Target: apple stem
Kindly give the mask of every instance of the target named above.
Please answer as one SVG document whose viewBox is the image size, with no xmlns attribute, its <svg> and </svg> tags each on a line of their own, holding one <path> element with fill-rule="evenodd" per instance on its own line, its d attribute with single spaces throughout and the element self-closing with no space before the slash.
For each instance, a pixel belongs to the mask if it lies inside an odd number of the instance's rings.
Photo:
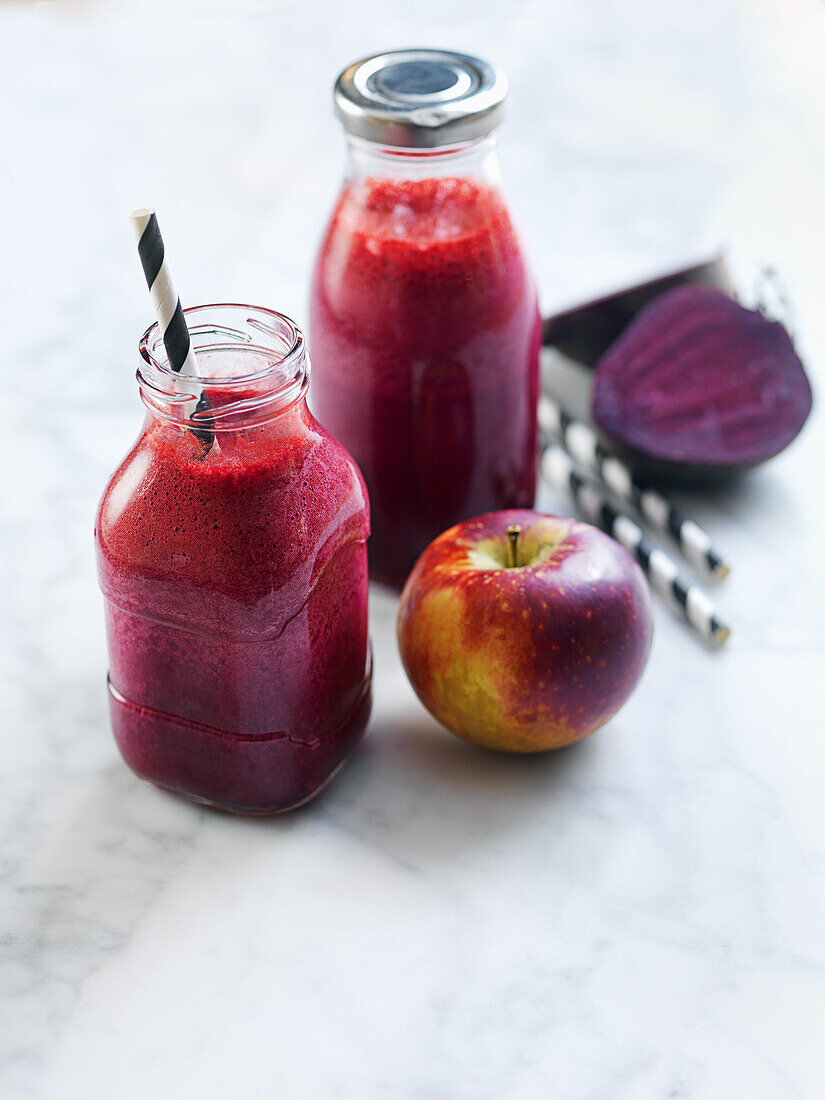
<svg viewBox="0 0 825 1100">
<path fill-rule="evenodd" d="M 519 567 L 519 541 L 522 529 L 520 524 L 512 524 L 507 527 L 507 533 L 509 554 L 508 567 L 513 568 Z"/>
</svg>

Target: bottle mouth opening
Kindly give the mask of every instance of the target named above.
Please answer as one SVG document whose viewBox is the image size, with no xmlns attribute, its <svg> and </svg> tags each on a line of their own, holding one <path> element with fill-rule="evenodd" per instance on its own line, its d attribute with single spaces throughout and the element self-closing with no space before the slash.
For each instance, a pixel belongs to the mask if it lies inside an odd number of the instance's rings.
<svg viewBox="0 0 825 1100">
<path fill-rule="evenodd" d="M 303 333 L 288 316 L 266 308 L 233 303 L 219 303 L 190 307 L 183 310 L 192 343 L 201 368 L 200 379 L 210 386 L 232 386 L 245 381 L 258 381 L 267 376 L 287 376 L 292 374 L 291 367 L 298 364 L 305 352 Z M 139 342 L 139 351 L 146 364 L 161 376 L 176 380 L 181 378 L 169 365 L 159 325 L 156 321 L 144 333 Z M 230 374 L 213 372 L 202 368 L 212 366 L 212 358 L 221 352 L 250 357 L 249 370 Z M 258 366 L 254 364 L 252 357 L 258 357 Z"/>
<path fill-rule="evenodd" d="M 206 421 L 215 428 L 241 426 L 240 421 L 253 415 L 256 422 L 290 405 L 307 391 L 309 375 L 309 361 L 302 332 L 290 318 L 274 310 L 235 303 L 219 303 L 186 308 L 184 312 L 199 370 L 198 378 L 177 373 L 170 366 L 158 322 L 149 327 L 139 341 L 139 352 L 143 361 L 136 372 L 142 398 L 151 410 L 191 426 L 203 427 Z M 197 398 L 206 393 L 208 409 L 196 408 Z"/>
</svg>

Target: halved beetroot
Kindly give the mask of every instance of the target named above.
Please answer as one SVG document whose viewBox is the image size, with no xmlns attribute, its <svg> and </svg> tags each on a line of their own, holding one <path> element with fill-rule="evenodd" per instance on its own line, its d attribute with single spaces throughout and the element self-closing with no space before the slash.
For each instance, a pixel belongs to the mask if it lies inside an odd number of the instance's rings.
<svg viewBox="0 0 825 1100">
<path fill-rule="evenodd" d="M 776 455 L 792 441 L 804 424 L 813 404 L 810 384 L 785 327 L 755 311 L 749 311 L 716 289 L 692 284 L 667 292 L 643 309 L 597 364 L 591 405 L 594 422 L 612 447 L 648 477 L 684 483 L 703 483 L 730 475 Z"/>
</svg>

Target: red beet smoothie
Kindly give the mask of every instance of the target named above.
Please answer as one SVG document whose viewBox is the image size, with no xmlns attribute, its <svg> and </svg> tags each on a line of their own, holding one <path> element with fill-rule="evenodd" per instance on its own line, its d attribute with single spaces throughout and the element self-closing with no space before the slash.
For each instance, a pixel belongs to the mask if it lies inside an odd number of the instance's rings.
<svg viewBox="0 0 825 1100">
<path fill-rule="evenodd" d="M 370 710 L 366 552 L 369 518 L 364 482 L 346 450 L 312 419 L 303 398 L 266 424 L 217 432 L 217 443 L 204 459 L 192 435 L 150 414 L 138 441 L 110 481 L 100 504 L 96 529 L 99 577 L 106 600 L 112 722 L 122 755 L 134 772 L 162 787 L 236 811 L 266 813 L 290 808 L 313 796 L 341 764 L 363 732 Z M 216 408 L 228 395 L 209 392 Z"/>
<path fill-rule="evenodd" d="M 466 178 L 392 179 L 367 178 L 345 187 L 322 243 L 314 275 L 311 295 L 312 399 L 316 413 L 352 453 L 364 474 L 372 503 L 371 572 L 375 579 L 400 586 L 425 546 L 446 527 L 482 512 L 533 505 L 536 481 L 536 413 L 540 327 L 536 296 L 504 201 L 496 189 Z"/>
</svg>

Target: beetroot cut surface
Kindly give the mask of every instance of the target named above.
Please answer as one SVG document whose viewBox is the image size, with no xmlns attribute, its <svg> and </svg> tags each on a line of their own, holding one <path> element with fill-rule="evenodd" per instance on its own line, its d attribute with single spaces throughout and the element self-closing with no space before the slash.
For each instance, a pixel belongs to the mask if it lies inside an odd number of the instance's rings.
<svg viewBox="0 0 825 1100">
<path fill-rule="evenodd" d="M 812 402 L 811 386 L 785 327 L 755 311 L 749 311 L 716 289 L 692 284 L 667 292 L 645 307 L 599 362 L 594 373 L 592 412 L 594 422 L 615 450 L 631 461 L 639 471 L 661 480 L 701 483 L 727 476 L 777 455 L 795 438 L 810 413 Z"/>
</svg>

